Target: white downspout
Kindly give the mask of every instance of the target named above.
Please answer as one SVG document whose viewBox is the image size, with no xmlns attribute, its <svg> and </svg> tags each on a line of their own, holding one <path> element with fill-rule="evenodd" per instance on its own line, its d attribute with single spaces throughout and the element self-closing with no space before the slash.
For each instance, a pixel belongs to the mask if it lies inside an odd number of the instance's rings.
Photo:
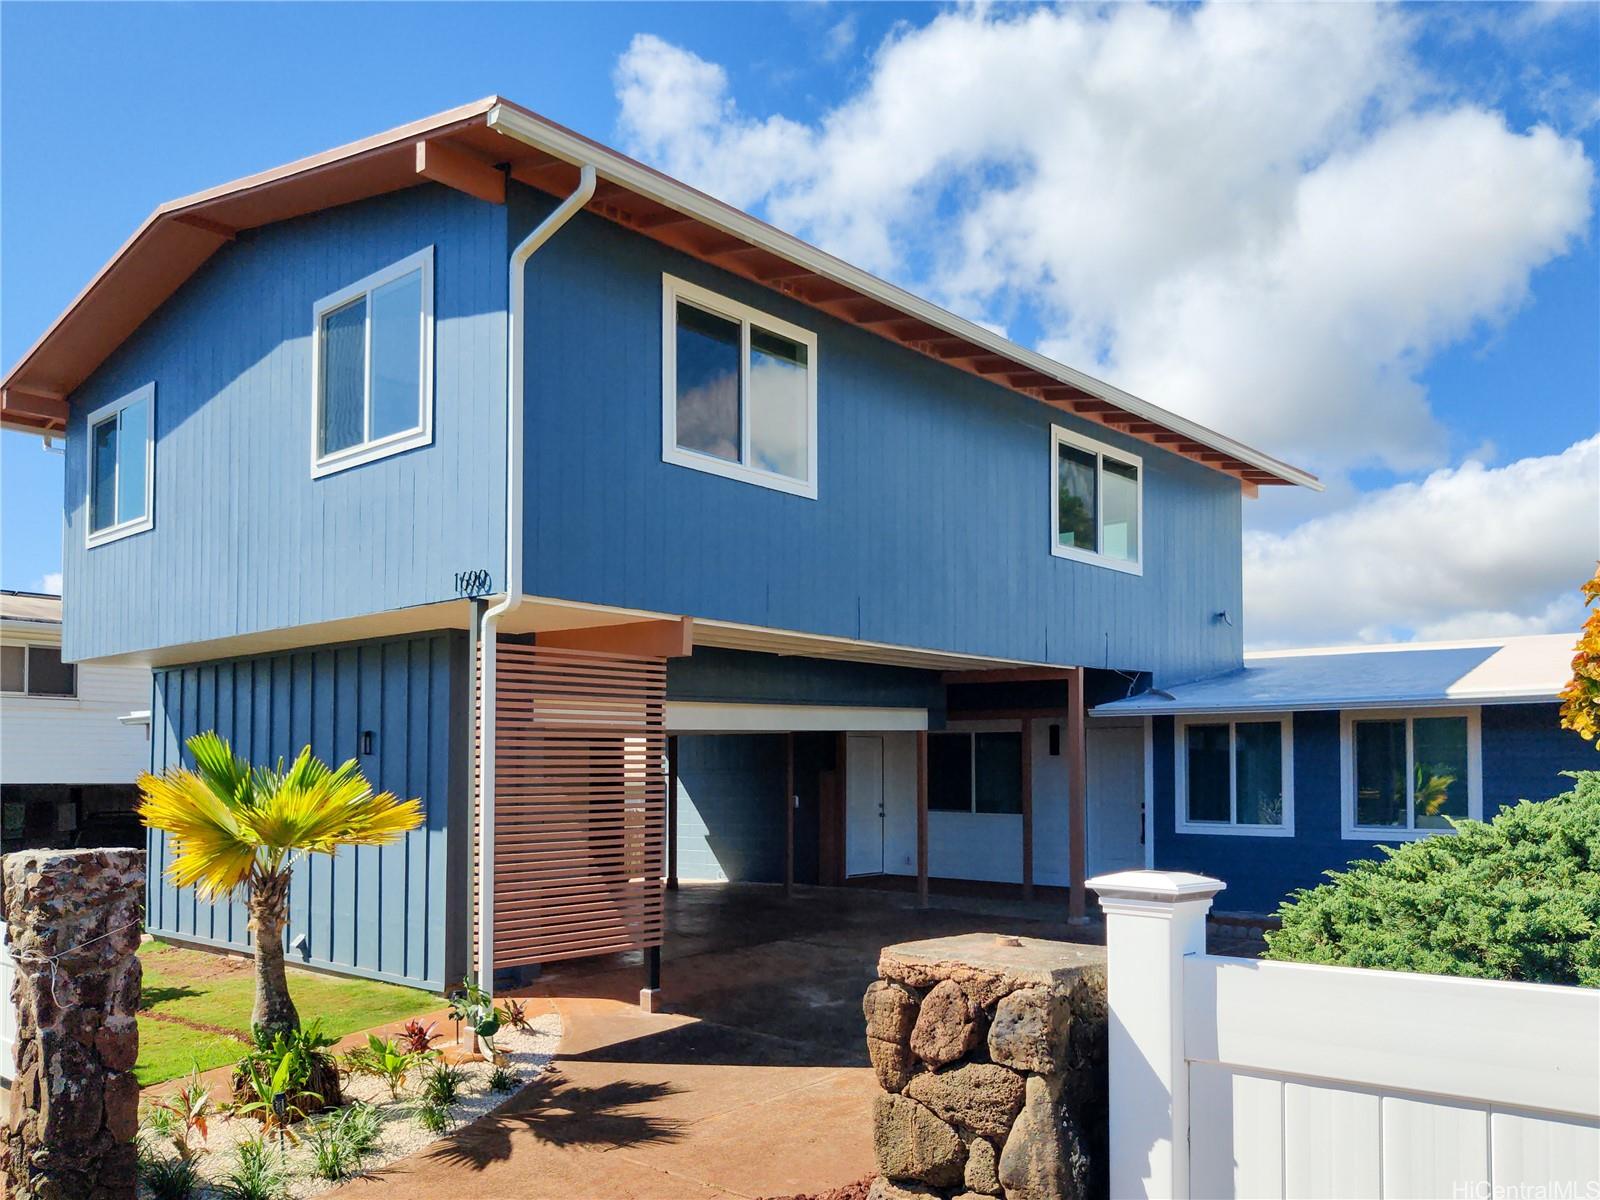
<svg viewBox="0 0 1600 1200">
<path fill-rule="evenodd" d="M 483 613 L 481 631 L 482 662 L 480 680 L 482 699 L 479 792 L 478 954 L 478 986 L 493 994 L 493 931 L 495 699 L 496 630 L 500 618 L 520 606 L 522 599 L 523 512 L 525 506 L 523 424 L 524 384 L 525 267 L 529 259 L 592 198 L 596 185 L 595 167 L 584 164 L 577 188 L 512 251 L 509 264 L 508 318 L 506 547 L 505 594 Z"/>
</svg>

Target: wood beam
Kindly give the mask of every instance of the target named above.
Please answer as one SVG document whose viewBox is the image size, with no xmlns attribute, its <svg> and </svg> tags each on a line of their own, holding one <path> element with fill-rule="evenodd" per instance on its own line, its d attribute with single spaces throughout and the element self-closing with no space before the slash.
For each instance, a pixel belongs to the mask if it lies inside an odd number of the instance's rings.
<svg viewBox="0 0 1600 1200">
<path fill-rule="evenodd" d="M 9 417 L 35 418 L 54 423 L 59 422 L 64 429 L 69 413 L 69 406 L 66 398 L 58 393 L 24 388 L 13 385 L 5 388 L 0 400 L 0 412 Z"/>
<path fill-rule="evenodd" d="M 1024 900 L 1032 900 L 1034 896 L 1034 857 L 1033 834 L 1034 815 L 1033 790 L 1033 719 L 1025 718 L 1021 721 L 1020 754 L 1021 784 L 1021 818 L 1022 890 Z"/>
<path fill-rule="evenodd" d="M 697 218 L 675 210 L 668 209 L 657 213 L 646 214 L 635 219 L 631 227 L 646 232 L 667 227 L 696 222 Z"/>
<path fill-rule="evenodd" d="M 536 633 L 538 646 L 597 651 L 641 657 L 687 657 L 693 653 L 693 618 L 684 617 L 676 620 L 655 620 Z"/>
<path fill-rule="evenodd" d="M 916 736 L 916 840 L 918 906 L 926 909 L 929 904 L 928 843 L 928 734 L 926 730 L 917 730 Z"/>
<path fill-rule="evenodd" d="M 235 239 L 238 230 L 233 227 L 210 219 L 196 213 L 184 213 L 176 216 L 173 220 L 190 227 L 214 235 L 222 241 L 231 241 Z"/>
<path fill-rule="evenodd" d="M 943 672 L 940 679 L 943 683 L 952 684 L 1035 682 L 1055 680 L 1068 680 L 1077 668 L 1067 667 L 1019 667 L 982 669 Z"/>
<path fill-rule="evenodd" d="M 793 896 L 795 869 L 795 771 L 794 732 L 786 733 L 786 774 L 785 793 L 783 799 L 785 811 L 785 860 L 784 893 L 787 898 Z"/>
<path fill-rule="evenodd" d="M 1068 682 L 1068 718 L 1065 732 L 1068 781 L 1069 891 L 1069 923 L 1084 923 L 1087 919 L 1085 909 L 1085 857 L 1087 790 L 1084 672 L 1082 668 L 1077 668 Z"/>
<path fill-rule="evenodd" d="M 416 145 L 415 170 L 418 175 L 492 204 L 504 205 L 506 197 L 506 175 L 496 167 L 461 150 L 441 142 L 420 141 Z"/>
<path fill-rule="evenodd" d="M 667 762 L 668 788 L 666 806 L 667 819 L 666 862 L 666 876 L 665 885 L 668 890 L 678 890 L 678 802 L 679 756 L 678 739 L 676 735 L 667 737 Z"/>
</svg>

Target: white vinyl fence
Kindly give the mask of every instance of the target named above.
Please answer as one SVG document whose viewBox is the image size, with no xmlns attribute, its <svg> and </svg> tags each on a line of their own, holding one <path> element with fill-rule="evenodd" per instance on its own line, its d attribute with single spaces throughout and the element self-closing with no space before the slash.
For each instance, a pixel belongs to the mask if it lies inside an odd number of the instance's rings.
<svg viewBox="0 0 1600 1200">
<path fill-rule="evenodd" d="M 1217 957 L 1205 953 L 1205 916 L 1221 882 L 1183 873 L 1128 871 L 1090 880 L 1108 917 L 1111 1195 L 1115 1198 L 1309 1197 L 1467 1200 L 1600 1197 L 1600 990 L 1501 982 Z"/>
</svg>

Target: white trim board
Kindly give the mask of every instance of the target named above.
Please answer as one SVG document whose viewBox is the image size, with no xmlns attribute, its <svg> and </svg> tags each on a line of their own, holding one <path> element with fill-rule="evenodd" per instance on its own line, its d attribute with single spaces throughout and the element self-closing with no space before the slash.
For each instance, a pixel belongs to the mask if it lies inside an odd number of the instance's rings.
<svg viewBox="0 0 1600 1200">
<path fill-rule="evenodd" d="M 878 708 L 850 706 L 669 701 L 665 710 L 665 725 L 668 733 L 847 732 L 890 732 L 927 730 L 928 710 L 917 708 Z"/>
</svg>

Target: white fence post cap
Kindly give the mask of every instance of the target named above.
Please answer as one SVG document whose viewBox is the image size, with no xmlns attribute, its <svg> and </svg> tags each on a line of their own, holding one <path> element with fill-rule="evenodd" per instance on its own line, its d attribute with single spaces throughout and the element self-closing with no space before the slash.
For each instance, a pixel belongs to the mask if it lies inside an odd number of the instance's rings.
<svg viewBox="0 0 1600 1200">
<path fill-rule="evenodd" d="M 1150 870 L 1125 870 L 1097 876 L 1086 881 L 1086 886 L 1094 890 L 1102 900 L 1136 900 L 1174 904 L 1200 900 L 1208 900 L 1226 887 L 1225 883 L 1214 878 L 1194 873 Z"/>
</svg>

